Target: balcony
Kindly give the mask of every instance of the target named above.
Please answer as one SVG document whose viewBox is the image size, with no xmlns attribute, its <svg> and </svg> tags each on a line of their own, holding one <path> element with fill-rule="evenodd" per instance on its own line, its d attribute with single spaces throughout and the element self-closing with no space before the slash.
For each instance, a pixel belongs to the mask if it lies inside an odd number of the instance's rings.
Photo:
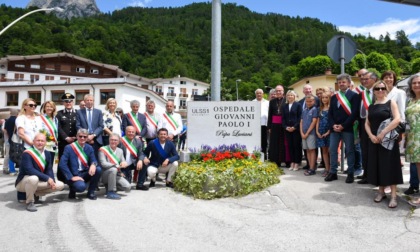
<svg viewBox="0 0 420 252">
<path fill-rule="evenodd" d="M 163 96 L 165 94 L 162 92 L 156 92 L 159 96 Z"/>
<path fill-rule="evenodd" d="M 180 93 L 179 97 L 182 98 L 188 98 L 188 94 L 184 93 Z"/>
<path fill-rule="evenodd" d="M 187 106 L 179 106 L 179 109 L 182 110 L 186 110 L 187 108 Z"/>
<path fill-rule="evenodd" d="M 170 93 L 167 93 L 167 97 L 176 97 L 176 93 L 172 92 L 168 92 Z"/>
</svg>

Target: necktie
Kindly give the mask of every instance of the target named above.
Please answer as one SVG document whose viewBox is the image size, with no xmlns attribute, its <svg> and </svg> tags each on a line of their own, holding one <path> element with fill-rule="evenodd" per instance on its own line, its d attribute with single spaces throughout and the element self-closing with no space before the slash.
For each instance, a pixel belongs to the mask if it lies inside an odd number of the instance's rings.
<svg viewBox="0 0 420 252">
<path fill-rule="evenodd" d="M 91 109 L 88 109 L 88 127 L 89 133 L 92 133 L 92 124 L 91 126 L 92 120 L 91 113 Z"/>
</svg>

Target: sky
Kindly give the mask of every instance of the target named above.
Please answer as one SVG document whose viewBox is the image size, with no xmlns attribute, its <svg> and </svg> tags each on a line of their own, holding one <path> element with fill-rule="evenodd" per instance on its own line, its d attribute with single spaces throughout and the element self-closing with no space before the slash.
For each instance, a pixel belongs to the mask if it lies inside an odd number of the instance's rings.
<svg viewBox="0 0 420 252">
<path fill-rule="evenodd" d="M 378 39 L 380 35 L 384 35 L 388 32 L 394 40 L 396 31 L 403 30 L 409 37 L 412 43 L 420 42 L 420 7 L 386 2 L 377 0 L 221 0 L 222 3 L 235 3 L 246 7 L 252 11 L 263 14 L 270 13 L 276 13 L 284 15 L 316 18 L 322 21 L 331 23 L 339 28 L 339 30 L 355 34 L 369 35 Z M 209 0 L 202 1 L 198 0 L 96 0 L 97 5 L 102 12 L 109 12 L 131 6 L 146 7 L 178 7 L 187 5 L 196 2 L 212 2 Z M 30 0 L 0 0 L 0 4 L 5 4 L 9 6 L 24 8 Z"/>
</svg>

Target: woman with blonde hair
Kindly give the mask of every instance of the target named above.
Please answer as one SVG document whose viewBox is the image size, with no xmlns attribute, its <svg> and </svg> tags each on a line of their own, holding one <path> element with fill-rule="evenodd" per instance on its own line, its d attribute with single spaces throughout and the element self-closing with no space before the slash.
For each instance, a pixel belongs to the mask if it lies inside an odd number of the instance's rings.
<svg viewBox="0 0 420 252">
<path fill-rule="evenodd" d="M 37 113 L 35 111 L 37 105 L 34 99 L 28 98 L 23 101 L 19 115 L 16 120 L 15 124 L 18 135 L 23 141 L 25 149 L 31 148 L 33 144 L 33 140 L 36 134 L 42 129 L 42 125 L 41 120 Z"/>
<path fill-rule="evenodd" d="M 52 101 L 45 101 L 41 106 L 40 112 L 41 112 L 40 118 L 42 122 L 42 127 L 40 131 L 41 132 L 46 135 L 47 144 L 45 145 L 45 149 L 50 152 L 51 162 L 53 165 L 55 156 L 58 150 L 58 120 L 56 117 L 57 111 L 55 103 Z"/>
<path fill-rule="evenodd" d="M 295 171 L 299 170 L 299 164 L 302 160 L 302 142 L 299 129 L 300 122 L 302 111 L 302 106 L 296 101 L 297 95 L 293 90 L 289 90 L 286 94 L 287 102 L 282 106 L 283 121 L 282 125 L 285 131 L 285 133 L 286 161 L 288 156 L 290 157 L 291 166 L 290 166 L 289 170 L 293 170 Z"/>
<path fill-rule="evenodd" d="M 117 113 L 117 102 L 115 98 L 109 98 L 106 103 L 105 107 L 105 111 L 103 113 L 104 128 L 103 135 L 103 144 L 104 146 L 109 144 L 109 136 L 110 136 L 114 133 L 118 134 L 120 137 L 122 132 L 121 126 L 122 128 L 122 120 L 119 113 Z"/>
</svg>

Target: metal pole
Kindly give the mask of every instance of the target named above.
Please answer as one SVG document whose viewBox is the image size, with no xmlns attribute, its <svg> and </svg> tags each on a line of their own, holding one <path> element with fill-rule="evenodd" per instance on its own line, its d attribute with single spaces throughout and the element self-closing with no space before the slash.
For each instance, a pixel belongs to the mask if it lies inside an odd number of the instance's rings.
<svg viewBox="0 0 420 252">
<path fill-rule="evenodd" d="M 47 8 L 34 10 L 25 14 L 17 19 L 15 20 L 7 26 L 2 30 L 0 32 L 0 36 L 8 29 L 16 23 L 27 16 L 37 12 L 46 11 L 55 11 L 62 12 L 63 10 L 64 9 L 57 7 L 53 7 L 55 8 Z"/>
<path fill-rule="evenodd" d="M 213 101 L 220 101 L 221 89 L 221 0 L 213 0 L 212 5 L 212 35 L 211 58 L 211 96 Z"/>
<path fill-rule="evenodd" d="M 241 82 L 241 79 L 237 79 L 236 82 L 236 90 L 237 102 L 239 100 L 238 89 L 238 82 Z"/>
<path fill-rule="evenodd" d="M 340 48 L 341 50 L 340 55 L 341 73 L 342 74 L 344 74 L 345 71 L 344 70 L 345 59 L 344 52 L 345 52 L 344 47 L 345 44 L 344 43 L 345 38 L 343 37 L 341 37 L 340 40 L 341 45 Z M 341 148 L 341 170 L 343 173 L 344 169 L 344 163 L 345 159 L 344 150 L 344 141 L 342 141 Z"/>
</svg>

